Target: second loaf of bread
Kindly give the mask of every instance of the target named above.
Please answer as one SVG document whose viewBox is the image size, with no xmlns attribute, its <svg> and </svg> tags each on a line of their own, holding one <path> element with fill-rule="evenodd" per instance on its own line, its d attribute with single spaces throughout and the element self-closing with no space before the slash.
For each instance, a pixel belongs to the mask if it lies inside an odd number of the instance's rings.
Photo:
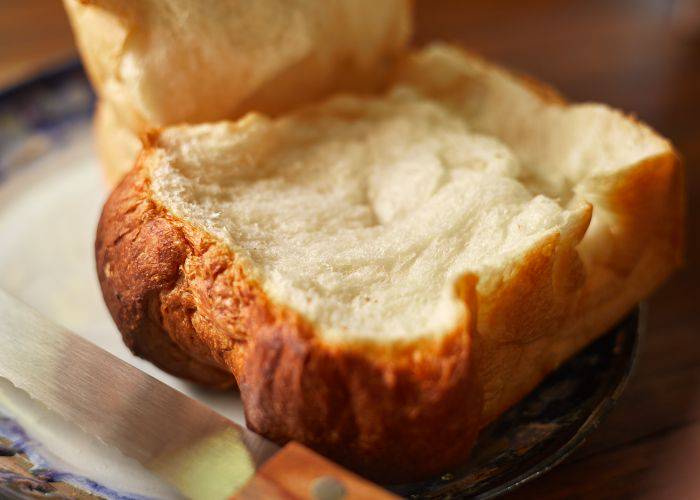
<svg viewBox="0 0 700 500">
<path fill-rule="evenodd" d="M 329 1 L 307 0 L 203 0 L 194 2 L 189 0 L 64 0 L 83 61 L 102 104 L 97 119 L 98 145 L 110 179 L 118 178 L 130 167 L 135 157 L 133 150 L 134 138 L 151 128 L 181 123 L 197 123 L 227 118 L 236 118 L 251 110 L 274 113 L 288 110 L 337 90 L 374 91 L 382 86 L 393 63 L 403 51 L 411 33 L 411 2 L 407 0 L 335 0 Z"/>
</svg>

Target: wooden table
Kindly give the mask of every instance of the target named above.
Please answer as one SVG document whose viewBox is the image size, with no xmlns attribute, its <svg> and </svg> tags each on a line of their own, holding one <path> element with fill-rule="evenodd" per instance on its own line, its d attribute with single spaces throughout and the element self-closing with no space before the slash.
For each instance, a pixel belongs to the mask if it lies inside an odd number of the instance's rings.
<svg viewBox="0 0 700 500">
<path fill-rule="evenodd" d="M 69 25 L 60 0 L 0 0 L 0 89 L 12 86 L 40 72 L 45 71 L 74 59 L 76 55 Z"/>
<path fill-rule="evenodd" d="M 679 497 L 681 493 L 668 489 L 679 482 L 667 475 L 679 469 L 677 461 L 700 471 L 700 439 L 693 459 L 686 458 L 694 451 L 685 446 L 700 433 L 700 217 L 700 59 L 700 28 L 694 29 L 689 15 L 674 17 L 671 1 L 659 0 L 572 0 L 565 2 L 550 0 L 509 0 L 474 2 L 459 0 L 417 0 L 417 44 L 436 38 L 460 41 L 485 55 L 555 85 L 570 99 L 602 101 L 634 113 L 672 139 L 686 160 L 688 192 L 687 268 L 677 274 L 651 298 L 648 334 L 643 341 L 637 369 L 620 404 L 578 452 L 550 473 L 514 493 L 511 498 L 623 498 L 651 492 L 668 497 Z M 72 54 L 70 34 L 55 0 L 8 0 L 0 5 L 0 86 L 16 81 L 34 68 L 67 58 Z M 700 499 L 700 484 L 694 496 Z"/>
</svg>

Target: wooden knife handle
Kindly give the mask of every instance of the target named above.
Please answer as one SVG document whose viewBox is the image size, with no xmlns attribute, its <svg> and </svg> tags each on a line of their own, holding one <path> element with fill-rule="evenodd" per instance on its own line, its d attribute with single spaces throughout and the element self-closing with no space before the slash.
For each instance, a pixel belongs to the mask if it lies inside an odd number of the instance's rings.
<svg viewBox="0 0 700 500">
<path fill-rule="evenodd" d="M 397 497 L 376 485 L 345 469 L 296 442 L 290 442 L 263 465 L 245 487 L 231 498 L 241 500 L 285 499 L 290 500 L 302 499 L 323 500 L 396 499 Z"/>
</svg>

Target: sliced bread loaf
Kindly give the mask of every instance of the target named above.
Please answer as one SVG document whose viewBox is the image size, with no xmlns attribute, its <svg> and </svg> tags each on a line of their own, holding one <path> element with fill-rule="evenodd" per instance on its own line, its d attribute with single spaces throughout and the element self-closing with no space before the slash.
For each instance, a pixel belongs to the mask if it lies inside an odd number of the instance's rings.
<svg viewBox="0 0 700 500">
<path fill-rule="evenodd" d="M 253 113 L 236 122 L 174 127 L 150 134 L 136 165 L 105 204 L 96 240 L 97 267 L 105 300 L 133 352 L 178 375 L 216 385 L 239 384 L 249 427 L 275 440 L 296 439 L 352 467 L 383 480 L 406 480 L 435 474 L 465 458 L 480 428 L 520 399 L 559 364 L 604 331 L 663 280 L 680 262 L 682 247 L 682 175 L 672 146 L 644 125 L 602 105 L 568 105 L 552 91 L 508 73 L 452 47 L 437 45 L 406 58 L 398 68 L 391 90 L 379 97 L 339 96 L 276 119 Z"/>
</svg>

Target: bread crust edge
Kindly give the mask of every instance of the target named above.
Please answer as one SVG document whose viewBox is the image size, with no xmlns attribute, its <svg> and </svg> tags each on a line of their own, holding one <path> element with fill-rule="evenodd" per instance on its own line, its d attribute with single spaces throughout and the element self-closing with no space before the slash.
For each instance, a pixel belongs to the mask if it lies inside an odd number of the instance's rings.
<svg viewBox="0 0 700 500">
<path fill-rule="evenodd" d="M 430 477 L 465 460 L 476 438 L 482 410 L 482 384 L 478 382 L 473 341 L 476 278 L 466 276 L 460 284 L 459 293 L 467 305 L 467 319 L 441 338 L 402 345 L 359 344 L 341 345 L 325 343 L 310 323 L 292 310 L 272 303 L 239 263 L 232 251 L 203 231 L 173 216 L 153 199 L 142 155 L 136 167 L 123 179 L 106 202 L 97 231 L 95 250 L 98 275 L 105 301 L 128 347 L 137 355 L 148 359 L 170 373 L 209 385 L 228 387 L 238 382 L 249 428 L 279 443 L 294 439 L 365 475 L 386 482 L 398 482 Z"/>
</svg>

